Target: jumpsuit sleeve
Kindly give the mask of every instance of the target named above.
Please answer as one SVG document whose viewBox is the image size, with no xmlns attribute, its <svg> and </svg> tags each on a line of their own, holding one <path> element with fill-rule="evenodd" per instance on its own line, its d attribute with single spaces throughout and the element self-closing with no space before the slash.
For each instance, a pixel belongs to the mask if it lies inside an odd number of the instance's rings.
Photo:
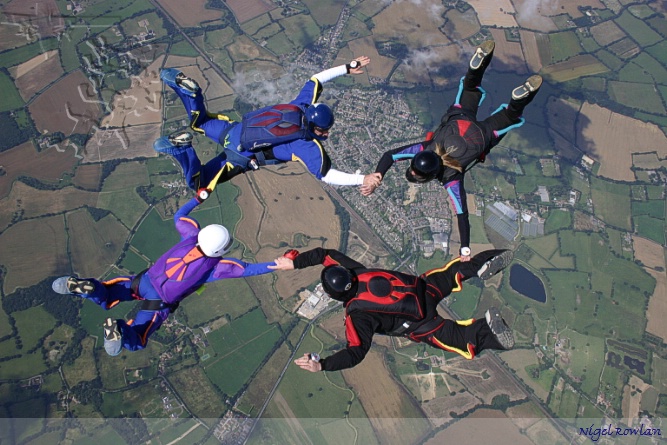
<svg viewBox="0 0 667 445">
<path fill-rule="evenodd" d="M 273 148 L 274 157 L 282 161 L 297 161 L 303 164 L 316 178 L 320 180 L 328 173 L 331 168 L 331 160 L 320 142 L 316 140 L 306 140 L 300 139 L 285 144 L 281 144 Z"/>
<path fill-rule="evenodd" d="M 379 324 L 371 314 L 360 312 L 356 312 L 346 317 L 345 322 L 345 328 L 347 341 L 347 345 L 345 349 L 339 351 L 332 355 L 321 360 L 322 369 L 326 371 L 333 371 L 345 369 L 353 367 L 360 363 L 365 357 L 371 347 L 373 336 Z"/>
<path fill-rule="evenodd" d="M 237 278 L 253 276 L 274 272 L 274 270 L 268 269 L 268 266 L 275 266 L 275 262 L 267 262 L 254 264 L 245 262 L 235 258 L 221 258 L 219 262 L 204 282 L 211 282 L 228 278 Z"/>
<path fill-rule="evenodd" d="M 174 215 L 175 226 L 181 237 L 183 239 L 197 235 L 200 229 L 200 225 L 194 218 L 188 217 L 189 214 L 199 203 L 196 198 L 193 198 L 184 204 Z"/>
<path fill-rule="evenodd" d="M 469 247 L 470 243 L 470 230 L 469 215 L 467 207 L 467 197 L 463 182 L 463 175 L 460 175 L 460 178 L 445 183 L 445 187 L 457 216 L 457 222 L 461 244 L 461 247 Z"/>
<path fill-rule="evenodd" d="M 396 161 L 405 160 L 411 160 L 415 154 L 423 150 L 423 145 L 420 143 L 400 147 L 386 151 L 380 159 L 377 165 L 375 172 L 381 174 L 383 178 Z"/>
<path fill-rule="evenodd" d="M 294 259 L 294 265 L 295 269 L 300 269 L 312 266 L 319 265 L 329 266 L 332 265 L 340 265 L 346 268 L 350 269 L 365 268 L 362 264 L 348 257 L 339 251 L 332 249 L 315 248 L 311 250 L 301 253 Z"/>
</svg>

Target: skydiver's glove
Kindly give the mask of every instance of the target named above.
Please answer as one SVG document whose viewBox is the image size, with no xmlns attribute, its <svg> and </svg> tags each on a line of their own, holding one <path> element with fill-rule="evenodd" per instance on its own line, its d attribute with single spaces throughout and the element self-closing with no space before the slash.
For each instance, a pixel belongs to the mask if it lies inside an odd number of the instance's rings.
<svg viewBox="0 0 667 445">
<path fill-rule="evenodd" d="M 290 249 L 285 252 L 283 256 L 293 261 L 299 254 L 300 253 L 299 251 L 294 249 Z"/>
<path fill-rule="evenodd" d="M 196 194 L 196 198 L 199 203 L 203 203 L 206 199 L 208 199 L 212 191 L 206 188 L 200 188 L 197 192 Z"/>
</svg>

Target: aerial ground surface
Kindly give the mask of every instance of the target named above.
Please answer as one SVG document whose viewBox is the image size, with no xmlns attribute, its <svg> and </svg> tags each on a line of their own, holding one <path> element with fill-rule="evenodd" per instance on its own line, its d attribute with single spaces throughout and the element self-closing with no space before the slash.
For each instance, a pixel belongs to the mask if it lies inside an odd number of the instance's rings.
<svg viewBox="0 0 667 445">
<path fill-rule="evenodd" d="M 0 443 L 78 443 L 232 444 L 312 443 L 403 444 L 485 441 L 527 444 L 585 443 L 607 424 L 622 435 L 598 437 L 600 443 L 649 444 L 661 438 L 667 406 L 667 304 L 665 205 L 667 177 L 667 26 L 665 2 L 620 0 L 328 1 L 206 0 L 84 0 L 0 1 L 0 130 Z M 466 176 L 474 250 L 511 247 L 516 253 L 511 267 L 485 284 L 473 279 L 444 303 L 440 311 L 456 318 L 480 317 L 489 306 L 498 306 L 518 338 L 515 350 L 483 354 L 472 362 L 401 339 L 379 338 L 363 364 L 341 372 L 309 374 L 290 364 L 294 357 L 316 350 L 325 356 L 345 345 L 342 310 L 330 307 L 313 320 L 302 314 L 320 275 L 317 269 L 218 282 L 185 300 L 144 351 L 109 357 L 103 352 L 101 323 L 105 317 L 133 317 L 135 305 L 121 305 L 107 313 L 91 303 L 51 292 L 52 279 L 69 274 L 105 278 L 141 272 L 178 239 L 171 217 L 192 195 L 174 161 L 151 150 L 153 139 L 188 125 L 181 103 L 158 79 L 161 67 L 177 67 L 202 85 L 209 109 L 237 118 L 254 107 L 290 101 L 311 75 L 364 54 L 373 58 L 364 75 L 343 77 L 326 85 L 322 99 L 336 110 L 336 124 L 325 146 L 337 170 L 371 172 L 384 150 L 420 140 L 435 127 L 451 102 L 475 45 L 491 36 L 496 42 L 495 58 L 485 77 L 486 101 L 480 108 L 481 118 L 494 111 L 528 75 L 539 71 L 546 83 L 526 112 L 526 124 L 513 132 Z M 297 162 L 241 176 L 217 188 L 213 197 L 191 215 L 203 224 L 223 223 L 237 234 L 232 256 L 249 261 L 269 261 L 288 249 L 337 248 L 367 265 L 418 273 L 441 266 L 459 251 L 458 233 L 445 194 L 436 183 L 416 187 L 403 180 L 404 166 L 394 166 L 374 195 L 363 198 L 355 188 L 333 188 L 319 182 Z M 519 284 L 528 273 L 544 287 L 545 302 L 536 301 Z M 198 135 L 194 144 L 203 160 L 213 158 L 221 147 Z"/>
</svg>

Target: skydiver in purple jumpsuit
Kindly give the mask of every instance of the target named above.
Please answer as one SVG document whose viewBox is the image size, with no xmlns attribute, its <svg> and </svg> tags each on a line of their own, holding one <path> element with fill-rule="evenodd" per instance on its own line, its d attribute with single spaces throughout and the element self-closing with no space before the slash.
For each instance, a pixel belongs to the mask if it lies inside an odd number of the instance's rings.
<svg viewBox="0 0 667 445">
<path fill-rule="evenodd" d="M 213 224 L 201 229 L 199 223 L 188 215 L 201 201 L 194 197 L 179 209 L 174 216 L 175 226 L 182 240 L 160 257 L 151 267 L 135 276 L 122 276 L 106 281 L 99 281 L 92 278 L 62 277 L 55 280 L 53 284 L 54 291 L 64 294 L 74 294 L 92 301 L 107 311 L 123 301 L 142 301 L 142 308 L 133 321 L 107 319 L 104 324 L 105 338 L 105 349 L 110 356 L 118 355 L 122 348 L 133 351 L 145 348 L 149 338 L 178 306 L 180 302 L 207 283 L 223 279 L 248 277 L 273 272 L 269 268 L 274 262 L 251 264 L 235 258 L 222 258 L 234 241 L 224 226 Z"/>
<path fill-rule="evenodd" d="M 542 78 L 537 75 L 529 77 L 526 82 L 513 90 L 510 104 L 503 104 L 490 116 L 482 121 L 477 121 L 477 111 L 486 94 L 481 86 L 483 75 L 492 58 L 495 45 L 494 41 L 486 41 L 478 47 L 470 62 L 468 71 L 461 80 L 457 96 L 454 103 L 441 119 L 441 123 L 430 140 L 397 148 L 385 152 L 378 163 L 376 173 L 381 180 L 395 161 L 410 160 L 411 164 L 406 173 L 407 181 L 421 183 L 436 179 L 441 182 L 447 191 L 453 207 L 456 212 L 461 245 L 460 254 L 462 261 L 471 261 L 470 241 L 470 228 L 464 183 L 464 173 L 477 162 L 483 162 L 484 158 L 494 146 L 498 144 L 507 132 L 522 125 L 525 120 L 521 117 L 525 107 L 531 102 L 542 84 Z"/>
</svg>

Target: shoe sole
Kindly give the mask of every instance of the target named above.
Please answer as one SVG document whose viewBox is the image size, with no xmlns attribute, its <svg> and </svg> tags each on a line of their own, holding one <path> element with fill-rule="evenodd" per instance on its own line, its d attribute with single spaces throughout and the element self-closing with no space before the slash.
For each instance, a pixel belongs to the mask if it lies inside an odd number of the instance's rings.
<svg viewBox="0 0 667 445">
<path fill-rule="evenodd" d="M 103 324 L 104 332 L 104 336 L 105 340 L 110 341 L 115 341 L 120 340 L 121 336 L 119 331 L 118 326 L 116 321 L 111 319 L 112 318 L 107 318 Z"/>
<path fill-rule="evenodd" d="M 85 280 L 81 280 L 74 278 L 70 278 L 67 282 L 67 288 L 70 292 L 74 293 L 83 294 L 89 294 L 95 291 L 95 285 L 91 281 Z"/>
<path fill-rule="evenodd" d="M 512 92 L 512 99 L 517 100 L 526 98 L 529 94 L 537 92 L 541 86 L 543 80 L 541 76 L 537 75 L 533 75 L 527 79 L 525 83 L 515 88 Z"/>
<path fill-rule="evenodd" d="M 480 68 L 485 58 L 494 51 L 495 47 L 495 42 L 491 40 L 492 41 L 485 41 L 477 48 L 475 53 L 471 59 L 469 65 L 471 69 L 475 70 Z"/>
<path fill-rule="evenodd" d="M 512 349 L 515 344 L 515 340 L 512 331 L 506 324 L 497 308 L 493 307 L 488 310 L 485 315 L 487 323 L 501 346 L 506 350 Z"/>
<path fill-rule="evenodd" d="M 511 262 L 513 258 L 513 253 L 511 250 L 507 250 L 498 255 L 492 258 L 488 267 L 480 276 L 481 280 L 486 280 L 490 278 L 499 272 L 507 267 Z"/>
<path fill-rule="evenodd" d="M 180 147 L 184 146 L 191 145 L 193 138 L 192 134 L 188 132 L 184 131 L 185 132 L 180 132 L 174 133 L 168 137 L 168 141 L 175 147 Z M 185 140 L 177 140 L 180 138 L 185 138 Z"/>
</svg>

